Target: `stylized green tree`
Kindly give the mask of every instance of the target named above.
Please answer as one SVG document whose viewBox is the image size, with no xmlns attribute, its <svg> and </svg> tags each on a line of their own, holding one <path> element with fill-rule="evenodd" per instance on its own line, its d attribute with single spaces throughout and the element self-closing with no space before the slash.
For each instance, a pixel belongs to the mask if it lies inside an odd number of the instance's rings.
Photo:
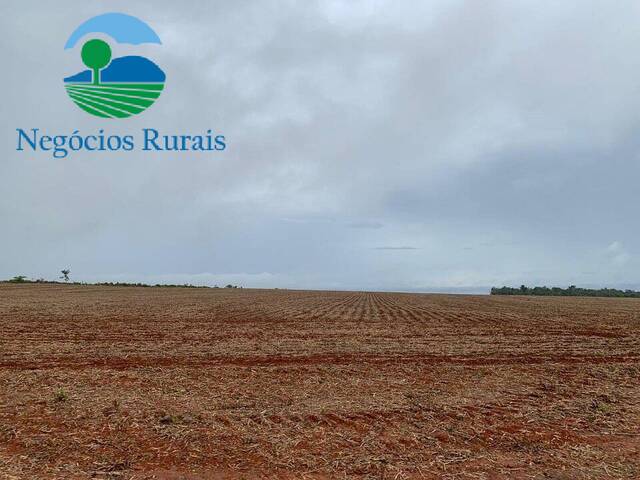
<svg viewBox="0 0 640 480">
<path fill-rule="evenodd" d="M 111 49 L 109 45 L 102 40 L 97 39 L 93 39 L 86 42 L 82 47 L 81 56 L 83 63 L 93 71 L 93 85 L 100 85 L 100 70 L 109 64 L 111 59 Z"/>
</svg>

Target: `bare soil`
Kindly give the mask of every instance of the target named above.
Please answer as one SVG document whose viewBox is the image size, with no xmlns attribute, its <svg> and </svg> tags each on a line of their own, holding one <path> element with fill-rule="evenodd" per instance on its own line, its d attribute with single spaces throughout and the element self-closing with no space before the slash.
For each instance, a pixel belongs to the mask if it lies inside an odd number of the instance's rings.
<svg viewBox="0 0 640 480">
<path fill-rule="evenodd" d="M 640 479 L 640 299 L 497 297 L 309 291 L 143 288 L 0 284 L 0 479 L 160 479 L 164 480 L 255 479 Z"/>
</svg>

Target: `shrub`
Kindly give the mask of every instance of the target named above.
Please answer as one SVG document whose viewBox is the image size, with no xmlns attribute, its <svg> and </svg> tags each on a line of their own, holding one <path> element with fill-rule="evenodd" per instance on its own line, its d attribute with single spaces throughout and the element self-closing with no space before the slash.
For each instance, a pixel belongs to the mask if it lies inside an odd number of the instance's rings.
<svg viewBox="0 0 640 480">
<path fill-rule="evenodd" d="M 69 397 L 66 391 L 62 389 L 60 389 L 55 392 L 54 396 L 54 400 L 57 402 L 63 402 L 67 401 Z"/>
</svg>

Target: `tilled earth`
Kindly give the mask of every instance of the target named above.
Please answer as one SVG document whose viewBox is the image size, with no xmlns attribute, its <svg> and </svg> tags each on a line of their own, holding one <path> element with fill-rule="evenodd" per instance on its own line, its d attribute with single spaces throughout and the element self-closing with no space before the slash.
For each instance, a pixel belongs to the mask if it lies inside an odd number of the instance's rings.
<svg viewBox="0 0 640 480">
<path fill-rule="evenodd" d="M 226 289 L 144 288 L 4 284 L 0 286 L 0 479 L 158 479 L 162 480 L 257 479 L 640 479 L 640 299 L 493 297 L 346 292 Z"/>
</svg>

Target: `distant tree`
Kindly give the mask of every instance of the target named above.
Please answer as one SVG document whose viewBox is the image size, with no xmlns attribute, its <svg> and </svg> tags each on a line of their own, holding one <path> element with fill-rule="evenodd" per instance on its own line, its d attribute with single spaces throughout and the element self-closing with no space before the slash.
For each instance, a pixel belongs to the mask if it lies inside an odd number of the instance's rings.
<svg viewBox="0 0 640 480">
<path fill-rule="evenodd" d="M 62 271 L 61 269 L 62 276 L 59 278 L 62 279 L 66 282 L 69 282 L 70 278 L 69 279 L 69 274 L 72 272 L 68 269 L 63 269 Z"/>
<path fill-rule="evenodd" d="M 86 42 L 83 46 L 81 52 L 81 56 L 83 63 L 93 71 L 93 85 L 100 85 L 100 70 L 108 65 L 111 60 L 111 48 L 107 43 L 99 39 L 93 39 Z"/>
<path fill-rule="evenodd" d="M 611 288 L 593 289 L 580 288 L 572 285 L 565 289 L 558 287 L 554 287 L 550 288 L 545 286 L 541 287 L 537 286 L 530 288 L 522 284 L 519 288 L 508 287 L 504 286 L 500 288 L 496 287 L 491 288 L 491 295 L 522 295 L 545 296 L 565 296 L 614 297 L 640 298 L 640 292 L 627 289 L 628 290 L 609 289 Z"/>
<path fill-rule="evenodd" d="M 10 280 L 8 280 L 12 283 L 25 283 L 27 279 L 27 277 L 23 275 L 17 275 L 19 276 L 15 276 Z"/>
</svg>

